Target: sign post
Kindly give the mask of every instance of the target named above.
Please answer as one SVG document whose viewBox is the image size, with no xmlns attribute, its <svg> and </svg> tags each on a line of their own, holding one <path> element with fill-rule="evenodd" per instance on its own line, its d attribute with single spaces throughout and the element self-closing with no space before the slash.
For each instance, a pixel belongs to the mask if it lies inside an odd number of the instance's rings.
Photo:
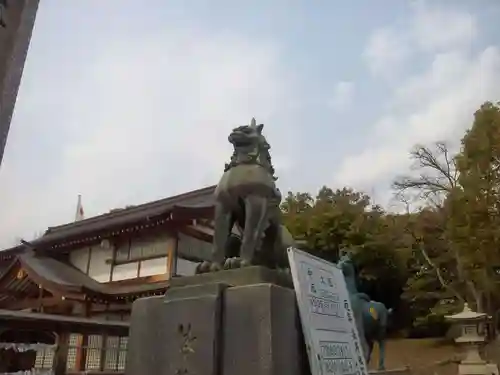
<svg viewBox="0 0 500 375">
<path fill-rule="evenodd" d="M 296 292 L 300 316 L 312 375 L 369 375 L 362 350 L 362 346 L 356 326 L 344 277 L 342 271 L 333 264 L 304 252 L 293 248 L 288 248 L 288 255 L 294 286 Z"/>
</svg>

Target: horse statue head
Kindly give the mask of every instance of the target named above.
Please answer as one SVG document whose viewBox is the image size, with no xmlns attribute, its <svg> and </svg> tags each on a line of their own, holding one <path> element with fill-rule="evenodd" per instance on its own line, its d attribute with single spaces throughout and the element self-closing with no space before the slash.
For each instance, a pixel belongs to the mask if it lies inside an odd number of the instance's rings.
<svg viewBox="0 0 500 375">
<path fill-rule="evenodd" d="M 351 254 L 347 252 L 344 252 L 341 256 L 338 263 L 337 262 L 337 267 L 343 271 L 344 277 L 355 277 L 356 273 L 354 265 Z"/>
<path fill-rule="evenodd" d="M 348 291 L 351 294 L 358 294 L 357 285 L 357 275 L 353 260 L 352 261 L 352 256 L 350 252 L 344 251 L 339 260 L 337 266 L 343 273 Z"/>
</svg>

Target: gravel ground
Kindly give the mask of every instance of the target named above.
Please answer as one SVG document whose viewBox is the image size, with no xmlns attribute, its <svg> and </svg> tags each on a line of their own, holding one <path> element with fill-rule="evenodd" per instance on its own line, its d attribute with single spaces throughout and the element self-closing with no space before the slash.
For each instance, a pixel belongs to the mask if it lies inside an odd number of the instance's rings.
<svg viewBox="0 0 500 375">
<path fill-rule="evenodd" d="M 456 362 L 459 360 L 461 355 L 459 349 L 455 346 L 438 339 L 395 339 L 387 341 L 386 348 L 386 367 L 388 370 L 392 369 L 403 368 L 408 366 L 412 369 L 412 374 L 421 375 L 456 375 L 458 371 Z M 498 340 L 486 346 L 485 355 L 488 360 L 500 363 L 500 343 Z M 378 362 L 378 347 L 375 346 L 373 357 L 370 364 L 370 369 L 375 369 Z"/>
</svg>

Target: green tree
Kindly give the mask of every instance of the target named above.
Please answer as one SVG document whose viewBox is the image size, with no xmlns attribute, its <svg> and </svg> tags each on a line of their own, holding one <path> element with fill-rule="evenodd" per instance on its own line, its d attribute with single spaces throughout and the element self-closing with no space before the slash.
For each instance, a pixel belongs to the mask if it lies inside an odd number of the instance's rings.
<svg viewBox="0 0 500 375">
<path fill-rule="evenodd" d="M 475 113 L 473 126 L 462 139 L 462 149 L 457 155 L 453 155 L 445 143 L 437 143 L 430 147 L 418 146 L 410 153 L 414 161 L 414 174 L 398 178 L 393 185 L 399 197 L 409 197 L 420 204 L 420 215 L 414 217 L 418 219 L 406 228 L 414 238 L 417 257 L 420 269 L 414 272 L 407 285 L 407 297 L 414 298 L 420 294 L 429 293 L 425 285 L 432 287 L 434 282 L 428 276 L 438 281 L 442 294 L 435 298 L 444 299 L 451 298 L 456 302 L 470 301 L 478 311 L 483 311 L 485 299 L 490 310 L 491 295 L 496 292 L 496 285 L 491 265 L 498 264 L 499 224 L 498 198 L 500 183 L 500 122 L 499 107 L 487 102 Z M 432 225 L 422 225 L 421 221 L 428 222 L 433 215 Z M 445 311 L 441 306 L 435 306 L 435 309 Z"/>
<path fill-rule="evenodd" d="M 400 262 L 400 257 L 396 250 L 399 242 L 394 239 L 398 238 L 392 218 L 387 218 L 384 212 L 377 206 L 371 204 L 370 197 L 365 194 L 346 188 L 334 190 L 327 187 L 322 187 L 314 199 L 309 195 L 304 193 L 289 193 L 282 205 L 285 223 L 296 239 L 303 240 L 311 253 L 329 261 L 336 262 L 341 250 L 348 249 L 353 252 L 355 262 L 358 266 L 361 280 L 361 287 L 374 298 L 393 306 L 400 295 L 404 282 L 404 262 Z"/>
<path fill-rule="evenodd" d="M 453 205 L 457 206 L 453 213 L 452 219 L 454 240 L 464 260 L 464 271 L 470 280 L 470 293 L 478 309 L 483 310 L 483 303 L 485 311 L 492 312 L 494 297 L 499 295 L 493 266 L 500 265 L 500 109 L 499 105 L 487 102 L 474 114 L 474 121 L 472 127 L 465 135 L 462 140 L 462 149 L 457 158 L 458 164 L 460 189 L 455 193 Z"/>
<path fill-rule="evenodd" d="M 411 255 L 407 259 L 407 270 L 408 276 L 402 297 L 409 306 L 413 322 L 412 335 L 442 335 L 447 326 L 444 321 L 444 316 L 452 311 L 465 300 L 463 287 L 466 283 L 464 273 L 460 271 L 462 259 L 456 248 L 452 246 L 449 229 L 450 199 L 454 192 L 459 187 L 457 161 L 448 144 L 444 142 L 437 142 L 428 146 L 418 145 L 409 153 L 413 162 L 410 175 L 398 177 L 393 184 L 396 197 L 403 203 L 406 209 L 404 229 L 409 239 L 407 240 L 411 249 Z"/>
<path fill-rule="evenodd" d="M 446 224 L 447 220 L 446 211 L 441 208 L 429 207 L 414 213 L 405 214 L 407 222 L 405 228 L 412 238 L 411 242 L 412 256 L 407 259 L 407 267 L 408 277 L 402 298 L 409 304 L 414 326 L 413 334 L 420 335 L 442 335 L 447 326 L 444 322 L 444 316 L 452 312 L 460 304 L 464 301 L 462 294 L 460 278 L 456 277 L 456 257 L 451 253 L 446 235 Z"/>
<path fill-rule="evenodd" d="M 452 153 L 448 144 L 444 142 L 437 142 L 429 146 L 418 145 L 409 153 L 413 163 L 412 168 L 413 174 L 399 177 L 393 182 L 393 188 L 397 197 L 405 204 L 407 221 L 406 230 L 413 239 L 413 254 L 416 262 L 413 267 L 420 282 L 408 289 L 418 293 L 416 287 L 422 284 L 423 275 L 427 273 L 438 281 L 442 289 L 447 291 L 454 295 L 458 301 L 463 301 L 462 293 L 451 284 L 451 279 L 443 276 L 446 269 L 449 274 L 450 264 L 456 262 L 457 254 L 450 251 L 450 239 L 447 230 L 447 223 L 450 212 L 450 198 L 459 185 L 456 158 Z M 417 210 L 412 214 L 411 210 L 412 203 L 416 203 Z M 410 279 L 409 283 L 417 280 Z"/>
<path fill-rule="evenodd" d="M 296 240 L 308 242 L 307 237 L 308 220 L 314 203 L 312 196 L 308 193 L 295 193 L 289 192 L 281 204 L 281 208 L 284 218 L 284 222 L 288 229 Z"/>
<path fill-rule="evenodd" d="M 334 191 L 327 187 L 322 187 L 314 199 L 308 193 L 288 193 L 281 206 L 284 216 L 284 221 L 294 237 L 305 242 L 308 248 L 317 255 L 331 261 L 336 261 L 339 253 L 343 248 L 356 246 L 364 243 L 365 233 L 362 227 L 366 222 L 364 221 L 365 211 L 369 206 L 370 200 L 368 196 L 350 189 L 341 189 Z"/>
</svg>

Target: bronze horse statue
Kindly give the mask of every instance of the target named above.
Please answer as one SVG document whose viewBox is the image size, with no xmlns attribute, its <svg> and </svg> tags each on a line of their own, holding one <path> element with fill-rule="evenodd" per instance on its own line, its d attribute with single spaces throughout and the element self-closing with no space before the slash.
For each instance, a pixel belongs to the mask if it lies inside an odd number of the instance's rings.
<svg viewBox="0 0 500 375">
<path fill-rule="evenodd" d="M 214 193 L 215 197 L 215 204 L 213 250 L 211 262 L 206 261 L 199 265 L 197 272 L 201 273 L 248 266 L 253 265 L 262 265 L 271 268 L 287 268 L 287 260 L 286 249 L 294 244 L 292 236 L 282 224 L 280 206 L 281 194 L 275 183 L 276 179 L 269 151 L 271 147 L 262 133 L 264 124 L 257 125 L 253 118 L 251 124 L 235 127 L 227 139 L 235 147 L 230 163 L 226 164 L 224 173 Z M 234 227 L 241 229 L 241 240 L 236 250 L 229 244 L 235 242 L 231 240 Z"/>
<path fill-rule="evenodd" d="M 371 300 L 369 296 L 364 293 L 359 292 L 357 288 L 357 276 L 351 256 L 346 253 L 340 259 L 336 266 L 343 272 L 347 287 L 351 300 L 352 308 L 355 315 L 356 324 L 360 337 L 364 338 L 362 343 L 366 362 L 369 363 L 373 349 L 374 343 L 377 342 L 379 346 L 379 357 L 378 370 L 385 370 L 385 343 L 388 321 L 393 309 L 387 309 L 383 303 Z"/>
</svg>

